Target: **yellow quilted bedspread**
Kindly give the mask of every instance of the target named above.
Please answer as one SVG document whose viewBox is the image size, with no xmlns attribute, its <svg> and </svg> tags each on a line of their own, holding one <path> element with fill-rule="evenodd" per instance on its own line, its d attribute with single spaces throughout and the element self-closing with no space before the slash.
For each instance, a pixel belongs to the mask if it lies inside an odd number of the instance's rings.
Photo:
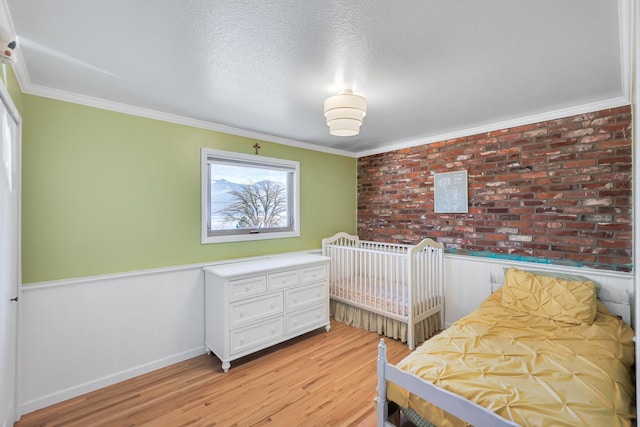
<svg viewBox="0 0 640 427">
<path fill-rule="evenodd" d="M 630 426 L 635 418 L 633 405 L 635 395 L 633 372 L 634 355 L 633 332 L 625 323 L 610 314 L 599 301 L 597 315 L 592 325 L 575 325 L 551 320 L 502 307 L 501 290 L 488 297 L 479 308 L 418 348 L 399 363 L 398 367 L 477 403 L 524 426 Z M 467 424 L 409 393 L 394 384 L 388 383 L 387 397 L 403 407 L 410 408 L 437 426 L 463 426 Z"/>
</svg>

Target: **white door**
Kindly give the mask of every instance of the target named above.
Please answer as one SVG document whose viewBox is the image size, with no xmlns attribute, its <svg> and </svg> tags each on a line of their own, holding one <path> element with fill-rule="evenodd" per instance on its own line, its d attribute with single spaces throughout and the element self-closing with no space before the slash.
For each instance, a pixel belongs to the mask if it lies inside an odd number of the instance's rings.
<svg viewBox="0 0 640 427">
<path fill-rule="evenodd" d="M 20 149 L 19 118 L 4 86 L 0 83 L 0 150 L 0 427 L 12 426 L 17 417 L 16 402 L 16 385 L 17 317 L 19 296 L 20 268 L 20 184 Z"/>
</svg>

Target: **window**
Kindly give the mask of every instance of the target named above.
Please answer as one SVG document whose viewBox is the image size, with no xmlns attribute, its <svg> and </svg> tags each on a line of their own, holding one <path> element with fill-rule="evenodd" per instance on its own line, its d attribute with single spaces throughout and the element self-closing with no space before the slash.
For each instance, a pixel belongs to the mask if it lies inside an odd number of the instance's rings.
<svg viewBox="0 0 640 427">
<path fill-rule="evenodd" d="M 212 243 L 282 238 L 299 236 L 299 162 L 215 150 L 203 148 L 201 153 L 202 185 L 202 243 Z"/>
</svg>

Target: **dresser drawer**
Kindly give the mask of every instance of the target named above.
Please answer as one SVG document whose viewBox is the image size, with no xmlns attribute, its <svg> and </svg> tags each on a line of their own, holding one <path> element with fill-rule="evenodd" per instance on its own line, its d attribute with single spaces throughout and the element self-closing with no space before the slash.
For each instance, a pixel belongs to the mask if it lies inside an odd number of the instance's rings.
<svg viewBox="0 0 640 427">
<path fill-rule="evenodd" d="M 231 332 L 230 337 L 230 351 L 232 354 L 256 347 L 266 347 L 272 343 L 281 341 L 284 334 L 283 329 L 283 317 L 279 317 L 255 326 L 244 328 Z"/>
<path fill-rule="evenodd" d="M 327 304 L 323 303 L 294 313 L 287 314 L 285 319 L 286 329 L 286 334 L 289 335 L 305 332 L 328 324 L 329 322 L 327 308 Z"/>
<path fill-rule="evenodd" d="M 308 267 L 301 269 L 300 276 L 300 282 L 304 283 L 314 281 L 325 280 L 327 277 L 327 265 L 321 265 L 319 266 Z"/>
<path fill-rule="evenodd" d="M 285 290 L 285 306 L 287 311 L 310 305 L 326 302 L 327 298 L 327 287 L 326 282 L 322 282 L 309 285 Z"/>
<path fill-rule="evenodd" d="M 269 289 L 280 289 L 294 285 L 299 284 L 299 277 L 298 270 L 289 270 L 283 272 L 273 273 L 269 274 L 268 278 L 269 284 Z"/>
<path fill-rule="evenodd" d="M 234 280 L 229 281 L 229 293 L 230 301 L 234 301 L 245 298 L 265 293 L 267 288 L 266 283 L 266 276 L 264 275 Z"/>
<path fill-rule="evenodd" d="M 256 297 L 249 299 L 236 302 L 230 305 L 230 320 L 231 328 L 233 328 L 249 322 L 282 313 L 283 311 L 283 297 L 282 292 L 277 292 L 260 297 Z"/>
</svg>

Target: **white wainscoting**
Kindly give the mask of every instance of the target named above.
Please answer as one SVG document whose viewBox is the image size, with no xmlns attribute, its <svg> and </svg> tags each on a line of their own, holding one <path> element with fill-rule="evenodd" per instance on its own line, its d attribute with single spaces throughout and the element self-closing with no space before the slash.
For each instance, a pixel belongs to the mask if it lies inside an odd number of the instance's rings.
<svg viewBox="0 0 640 427">
<path fill-rule="evenodd" d="M 23 287 L 20 302 L 19 356 L 20 360 L 19 391 L 20 412 L 24 414 L 67 399 L 204 353 L 204 275 L 200 266 L 176 270 L 166 270 L 65 281 Z"/>
<path fill-rule="evenodd" d="M 201 267 L 218 263 L 192 265 L 34 284 L 23 287 L 20 302 L 19 357 L 19 412 L 24 414 L 100 388 L 204 353 L 204 275 Z M 445 256 L 445 313 L 447 326 L 476 308 L 490 294 L 490 275 L 502 278 L 504 266 L 543 270 L 572 271 L 633 292 L 633 274 L 525 263 L 449 254 Z"/>
<path fill-rule="evenodd" d="M 445 326 L 449 326 L 453 322 L 468 314 L 490 295 L 491 289 L 490 283 L 492 278 L 498 283 L 502 283 L 504 275 L 504 267 L 512 266 L 521 269 L 560 272 L 582 275 L 600 283 L 604 289 L 618 289 L 622 292 L 627 292 L 631 299 L 634 295 L 634 274 L 593 269 L 514 261 L 503 259 L 484 258 L 472 256 L 445 254 Z"/>
<path fill-rule="evenodd" d="M 204 353 L 204 276 L 203 267 L 241 261 L 237 259 L 222 261 L 31 284 L 23 286 L 20 301 L 19 347 L 18 352 L 18 411 L 21 415 L 68 399 L 199 355 Z M 320 249 L 272 255 L 274 257 L 303 253 L 321 253 Z M 262 259 L 266 256 L 241 259 Z"/>
</svg>

